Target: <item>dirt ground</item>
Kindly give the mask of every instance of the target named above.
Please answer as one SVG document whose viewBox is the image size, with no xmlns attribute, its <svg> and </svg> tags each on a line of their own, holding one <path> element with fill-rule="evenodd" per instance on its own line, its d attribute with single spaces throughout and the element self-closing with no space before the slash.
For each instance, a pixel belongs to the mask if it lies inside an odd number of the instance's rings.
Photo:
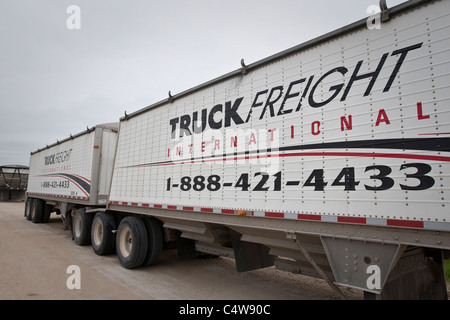
<svg viewBox="0 0 450 320">
<path fill-rule="evenodd" d="M 24 202 L 0 202 L 0 300 L 26 300 L 30 299 L 49 300 L 97 299 L 104 300 L 128 299 L 137 300 L 147 299 L 168 300 L 334 300 L 339 298 L 324 281 L 280 271 L 270 268 L 243 273 L 237 273 L 234 266 L 234 261 L 226 258 L 183 260 L 178 259 L 176 249 L 164 250 L 158 265 L 132 270 L 122 268 L 116 255 L 98 256 L 94 253 L 91 246 L 77 246 L 71 239 L 70 231 L 63 230 L 60 216 L 52 214 L 50 221 L 45 224 L 35 224 L 23 218 Z M 67 273 L 67 268 L 73 264 L 79 267 L 80 289 L 68 289 L 67 279 L 75 274 Z M 347 288 L 341 288 L 349 299 L 357 300 L 362 299 L 362 292 Z"/>
</svg>

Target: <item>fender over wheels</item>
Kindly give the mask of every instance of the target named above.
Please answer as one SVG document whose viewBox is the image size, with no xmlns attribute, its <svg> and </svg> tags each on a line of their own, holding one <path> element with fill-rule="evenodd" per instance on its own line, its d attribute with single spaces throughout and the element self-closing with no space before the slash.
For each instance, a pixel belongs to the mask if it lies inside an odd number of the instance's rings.
<svg viewBox="0 0 450 320">
<path fill-rule="evenodd" d="M 148 244 L 146 228 L 144 223 L 139 217 L 129 216 L 122 219 L 119 225 L 116 236 L 116 249 L 117 255 L 121 264 L 124 268 L 131 269 L 139 267 L 142 265 L 146 257 Z"/>
<path fill-rule="evenodd" d="M 116 236 L 112 231 L 116 229 L 115 222 L 113 215 L 108 213 L 102 212 L 97 212 L 93 220 L 91 230 L 91 239 L 92 245 L 94 252 L 98 255 L 106 255 L 112 253 L 115 247 Z"/>
<path fill-rule="evenodd" d="M 93 218 L 92 214 L 87 214 L 85 208 L 81 208 L 77 210 L 72 218 L 72 232 L 73 238 L 77 245 L 87 245 L 91 243 L 91 227 Z"/>
</svg>

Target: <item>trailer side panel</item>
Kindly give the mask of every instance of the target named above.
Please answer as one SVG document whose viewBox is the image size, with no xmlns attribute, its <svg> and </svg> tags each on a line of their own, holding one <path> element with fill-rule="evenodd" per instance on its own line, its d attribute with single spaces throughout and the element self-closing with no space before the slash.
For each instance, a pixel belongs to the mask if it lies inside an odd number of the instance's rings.
<svg viewBox="0 0 450 320">
<path fill-rule="evenodd" d="M 332 40 L 311 44 L 280 58 L 274 58 L 231 77 L 212 82 L 180 97 L 175 96 L 167 101 L 122 120 L 110 200 L 115 205 L 223 214 L 244 214 L 255 217 L 349 223 L 441 230 L 450 230 L 448 219 L 450 172 L 450 110 L 449 106 L 450 66 L 447 53 L 450 46 L 450 2 L 437 1 L 395 15 L 379 29 L 370 30 L 365 25 L 338 33 Z"/>
</svg>

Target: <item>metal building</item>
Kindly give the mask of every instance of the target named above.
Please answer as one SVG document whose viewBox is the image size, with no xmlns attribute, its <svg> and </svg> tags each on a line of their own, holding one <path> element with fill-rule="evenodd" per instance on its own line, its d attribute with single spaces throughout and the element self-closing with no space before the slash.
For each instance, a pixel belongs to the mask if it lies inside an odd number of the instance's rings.
<svg viewBox="0 0 450 320">
<path fill-rule="evenodd" d="M 20 165 L 5 165 L 0 167 L 0 201 L 7 201 L 24 200 L 27 186 L 29 167 Z"/>
</svg>

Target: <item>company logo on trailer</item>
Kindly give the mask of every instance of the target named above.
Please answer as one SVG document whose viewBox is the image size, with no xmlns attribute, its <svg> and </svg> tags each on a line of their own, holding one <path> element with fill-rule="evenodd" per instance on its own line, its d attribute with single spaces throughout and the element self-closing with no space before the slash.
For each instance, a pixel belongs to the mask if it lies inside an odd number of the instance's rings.
<svg viewBox="0 0 450 320">
<path fill-rule="evenodd" d="M 72 149 L 70 149 L 64 151 L 47 156 L 45 156 L 44 160 L 44 164 L 45 166 L 50 165 L 57 164 L 69 161 L 72 151 Z"/>
<path fill-rule="evenodd" d="M 256 92 L 252 98 L 241 97 L 187 114 L 169 120 L 169 128 L 173 145 L 167 149 L 166 160 L 154 162 L 134 164 L 128 167 L 161 166 L 180 164 L 261 164 L 261 171 L 271 174 L 279 172 L 280 157 L 293 156 L 347 156 L 395 158 L 400 157 L 419 160 L 449 161 L 448 156 L 389 153 L 385 151 L 376 153 L 365 150 L 374 149 L 444 151 L 450 150 L 450 139 L 442 137 L 394 137 L 390 139 L 348 140 L 326 142 L 322 141 L 303 143 L 296 139 L 310 132 L 311 136 L 319 136 L 324 133 L 325 126 L 330 121 L 336 121 L 335 132 L 350 132 L 355 125 L 351 110 L 343 110 L 343 114 L 326 120 L 322 118 L 315 119 L 308 117 L 308 125 L 299 119 L 286 126 L 277 126 L 277 122 L 268 120 L 284 115 L 290 115 L 293 120 L 300 110 L 306 111 L 307 103 L 312 110 L 323 108 L 334 101 L 344 102 L 350 95 L 355 98 L 354 85 L 363 85 L 360 95 L 365 97 L 370 95 L 375 85 L 383 94 L 390 91 L 407 58 L 423 46 L 423 42 L 382 54 L 376 64 L 376 68 L 369 71 L 362 71 L 365 60 L 358 61 L 352 69 L 342 66 L 332 68 L 318 76 L 314 75 L 299 78 L 283 86 L 279 85 Z M 371 123 L 373 128 L 391 125 L 389 106 L 381 106 L 377 109 L 365 114 L 364 123 Z M 426 106 L 420 101 L 416 101 L 416 108 L 408 108 L 408 112 L 416 112 L 407 117 L 421 121 L 430 121 L 431 117 Z M 419 135 L 446 135 L 450 133 L 423 132 Z M 238 127 L 249 122 L 254 126 Z M 330 83 L 328 90 L 324 90 L 326 83 Z M 350 151 L 353 150 L 364 149 L 363 151 Z M 262 122 L 263 126 L 257 126 Z"/>
<path fill-rule="evenodd" d="M 191 163 L 225 163 L 233 165 L 242 163 L 259 164 L 277 169 L 280 160 L 274 153 L 287 151 L 328 148 L 364 148 L 377 146 L 392 149 L 404 149 L 405 140 L 401 140 L 403 145 L 398 144 L 397 141 L 362 141 L 335 143 L 313 143 L 309 145 L 294 145 L 284 146 L 289 138 L 292 141 L 309 130 L 312 136 L 319 136 L 324 130 L 323 119 L 312 119 L 309 124 L 293 124 L 287 127 L 267 126 L 257 129 L 238 126 L 250 122 L 254 124 L 284 115 L 294 115 L 308 106 L 313 109 L 320 109 L 335 101 L 344 102 L 352 93 L 353 86 L 365 81 L 366 85 L 362 89 L 362 97 L 369 96 L 377 82 L 383 93 L 389 92 L 408 55 L 422 47 L 422 42 L 393 51 L 382 54 L 374 70 L 367 72 L 362 71 L 365 60 L 358 61 L 352 69 L 342 66 L 332 68 L 318 76 L 301 77 L 283 86 L 276 86 L 256 92 L 251 100 L 243 97 L 194 112 L 170 119 L 169 124 L 172 140 L 175 144 L 167 150 L 166 156 L 173 162 L 191 161 Z M 389 110 L 383 106 L 374 112 L 374 118 L 369 120 L 374 122 L 375 127 L 391 125 Z M 341 116 L 336 116 L 337 126 L 342 132 L 353 130 L 354 124 L 352 114 L 347 111 Z M 418 121 L 430 119 L 430 115 L 426 113 L 426 109 L 419 100 L 416 115 Z M 423 149 L 422 138 L 408 143 L 412 149 Z M 327 91 L 321 92 L 328 82 L 333 82 Z M 164 165 L 166 161 L 162 162 L 144 165 Z M 319 102 L 318 96 L 322 97 Z"/>
<path fill-rule="evenodd" d="M 202 133 L 207 129 L 215 130 L 247 123 L 257 115 L 259 121 L 268 115 L 272 118 L 297 112 L 307 103 L 311 108 L 322 108 L 338 98 L 341 103 L 346 100 L 354 84 L 362 80 L 370 80 L 363 96 L 368 96 L 371 92 L 381 73 L 390 57 L 396 57 L 397 61 L 390 71 L 390 76 L 384 85 L 383 92 L 389 92 L 395 79 L 399 72 L 407 56 L 410 52 L 421 48 L 423 43 L 419 43 L 392 52 L 383 54 L 375 70 L 367 73 L 360 72 L 365 60 L 360 60 L 354 68 L 347 82 L 334 85 L 330 87 L 328 96 L 322 101 L 317 101 L 317 92 L 323 82 L 329 78 L 335 81 L 346 77 L 351 70 L 344 66 L 335 67 L 326 72 L 321 76 L 312 75 L 308 77 L 303 77 L 293 81 L 288 86 L 277 86 L 257 92 L 253 98 L 248 112 L 245 116 L 238 112 L 243 103 L 245 97 L 240 97 L 233 101 L 227 101 L 223 104 L 217 104 L 210 109 L 205 109 L 170 119 L 171 140 Z M 286 103 L 294 99 L 298 102 L 295 108 L 286 108 Z M 387 122 L 385 115 L 381 114 L 381 121 Z M 318 132 L 318 122 L 314 131 Z M 302 92 L 299 88 L 305 86 Z"/>
</svg>

